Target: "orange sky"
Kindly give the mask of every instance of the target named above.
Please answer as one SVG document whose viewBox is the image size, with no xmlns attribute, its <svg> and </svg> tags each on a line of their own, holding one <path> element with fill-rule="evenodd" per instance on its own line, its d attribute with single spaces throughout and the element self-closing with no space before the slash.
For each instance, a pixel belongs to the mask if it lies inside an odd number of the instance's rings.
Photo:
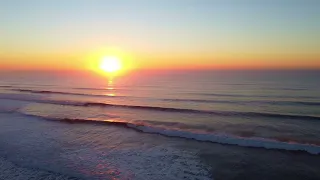
<svg viewBox="0 0 320 180">
<path fill-rule="evenodd" d="M 194 57 L 185 55 L 159 56 L 154 55 L 148 57 L 144 56 L 126 55 L 120 55 L 109 53 L 98 55 L 83 54 L 75 55 L 69 55 L 65 54 L 59 55 L 51 54 L 53 55 L 29 55 L 12 57 L 8 56 L 2 56 L 1 59 L 0 69 L 23 70 L 89 70 L 93 68 L 99 68 L 99 61 L 105 56 L 118 56 L 127 65 L 129 69 L 315 69 L 320 68 L 320 62 L 317 57 L 299 56 L 294 57 L 292 56 L 284 57 L 265 55 L 265 57 L 244 55 L 234 55 L 216 57 L 204 56 L 199 55 Z"/>
<path fill-rule="evenodd" d="M 158 2 L 152 1 L 124 1 L 111 3 L 100 1 L 90 3 L 86 1 L 67 2 L 60 0 L 49 2 L 35 0 L 30 3 L 20 0 L 0 2 L 2 26 L 0 34 L 0 69 L 77 70 L 93 69 L 92 64 L 96 64 L 105 56 L 117 56 L 124 61 L 127 69 L 297 69 L 320 68 L 320 16 L 317 12 L 318 3 L 263 3 L 222 3 L 190 1 L 186 2 L 178 0 Z"/>
</svg>

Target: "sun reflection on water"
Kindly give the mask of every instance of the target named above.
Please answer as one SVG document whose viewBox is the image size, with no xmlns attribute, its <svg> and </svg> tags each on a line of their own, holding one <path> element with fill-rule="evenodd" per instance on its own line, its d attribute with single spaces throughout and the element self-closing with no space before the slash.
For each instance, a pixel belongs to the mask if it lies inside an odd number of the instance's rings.
<svg viewBox="0 0 320 180">
<path fill-rule="evenodd" d="M 113 97 L 117 95 L 114 93 L 108 93 L 104 95 L 109 96 Z"/>
<path fill-rule="evenodd" d="M 115 90 L 114 85 L 114 81 L 112 77 L 109 77 L 107 84 L 107 87 L 104 89 L 111 90 Z M 109 92 L 103 95 L 109 96 L 113 96 L 112 97 L 117 95 L 114 93 L 116 92 Z"/>
</svg>

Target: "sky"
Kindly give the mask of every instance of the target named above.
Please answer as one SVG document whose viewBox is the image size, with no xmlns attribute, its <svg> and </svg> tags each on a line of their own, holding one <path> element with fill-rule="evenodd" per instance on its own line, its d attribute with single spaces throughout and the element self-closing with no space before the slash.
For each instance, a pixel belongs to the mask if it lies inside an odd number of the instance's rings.
<svg viewBox="0 0 320 180">
<path fill-rule="evenodd" d="M 96 61 L 107 55 L 117 56 L 129 62 L 137 68 L 148 69 L 267 69 L 277 68 L 290 69 L 320 68 L 320 0 L 271 0 L 267 1 L 253 0 L 53 0 L 0 0 L 0 69 L 84 69 L 88 67 L 91 61 Z"/>
</svg>

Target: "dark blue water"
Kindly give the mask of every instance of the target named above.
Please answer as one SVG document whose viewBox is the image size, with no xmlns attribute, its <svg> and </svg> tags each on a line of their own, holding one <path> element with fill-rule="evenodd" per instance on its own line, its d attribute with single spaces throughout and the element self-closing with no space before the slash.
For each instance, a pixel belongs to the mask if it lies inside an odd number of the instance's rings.
<svg viewBox="0 0 320 180">
<path fill-rule="evenodd" d="M 312 179 L 320 178 L 319 158 L 320 150 L 320 72 L 314 71 L 174 71 L 168 72 L 137 72 L 121 77 L 99 77 L 90 73 L 68 72 L 2 72 L 0 79 L 0 113 L 1 131 L 0 145 L 1 149 L 0 158 L 4 179 L 11 179 L 19 175 L 24 177 L 73 179 L 248 179 L 269 179 L 273 178 Z"/>
</svg>

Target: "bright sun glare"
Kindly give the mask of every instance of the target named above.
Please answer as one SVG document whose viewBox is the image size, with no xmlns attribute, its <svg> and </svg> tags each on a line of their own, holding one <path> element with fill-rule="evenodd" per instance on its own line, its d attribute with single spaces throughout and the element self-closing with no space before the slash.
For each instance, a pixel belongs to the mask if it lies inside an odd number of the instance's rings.
<svg viewBox="0 0 320 180">
<path fill-rule="evenodd" d="M 106 57 L 104 57 L 101 62 L 100 66 L 100 70 L 101 69 L 106 72 L 110 73 L 114 73 L 120 70 L 121 70 L 122 66 L 120 59 L 116 57 L 110 56 Z"/>
</svg>

